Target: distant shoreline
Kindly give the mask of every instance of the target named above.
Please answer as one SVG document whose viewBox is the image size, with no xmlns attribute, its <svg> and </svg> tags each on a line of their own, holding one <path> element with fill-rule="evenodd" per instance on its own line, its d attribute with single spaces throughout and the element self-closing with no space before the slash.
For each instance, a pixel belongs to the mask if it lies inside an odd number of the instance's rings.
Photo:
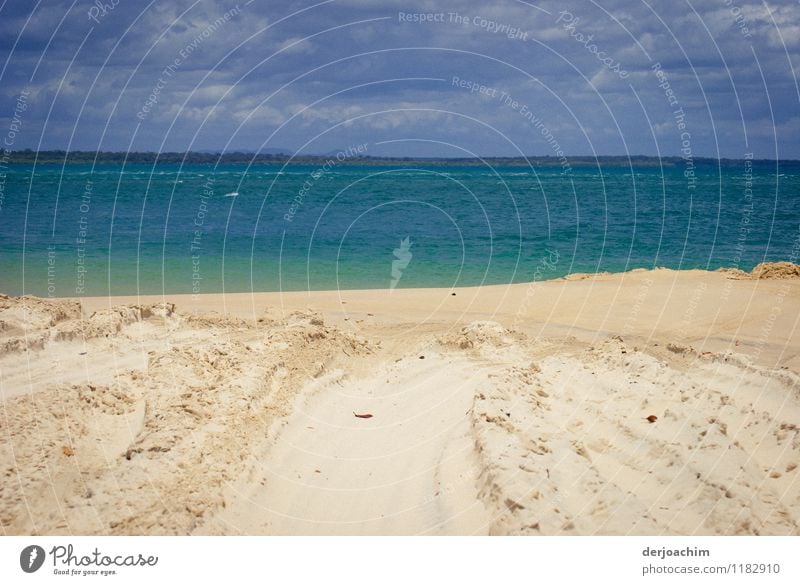
<svg viewBox="0 0 800 585">
<path fill-rule="evenodd" d="M 316 155 L 302 155 L 238 152 L 221 153 L 189 152 L 146 152 L 76 151 L 50 150 L 46 151 L 19 150 L 6 153 L 7 164 L 206 164 L 246 164 L 263 165 L 267 164 L 308 165 L 322 164 L 332 158 L 336 158 L 336 153 Z M 558 167 L 564 162 L 561 158 L 552 156 L 488 157 L 479 158 L 399 157 L 355 156 L 336 161 L 342 166 L 398 166 L 412 164 L 421 164 L 431 166 L 513 166 Z M 684 159 L 678 156 L 660 157 L 638 155 L 634 156 L 568 156 L 567 161 L 573 167 L 591 167 L 599 165 L 623 167 L 672 167 L 684 164 Z M 692 160 L 697 164 L 727 167 L 740 165 L 745 159 L 696 157 Z M 800 159 L 752 159 L 753 164 L 780 164 L 800 167 Z"/>
</svg>

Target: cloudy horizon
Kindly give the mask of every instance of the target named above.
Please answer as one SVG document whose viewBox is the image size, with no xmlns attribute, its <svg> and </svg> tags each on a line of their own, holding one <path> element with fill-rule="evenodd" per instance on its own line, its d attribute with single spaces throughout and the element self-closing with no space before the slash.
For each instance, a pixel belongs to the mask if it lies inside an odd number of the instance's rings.
<svg viewBox="0 0 800 585">
<path fill-rule="evenodd" d="M 358 0 L 330 0 L 318 2 L 198 1 L 139 4 L 122 0 L 27 3 L 11 0 L 0 4 L 0 132 L 6 149 L 137 151 L 288 151 L 313 155 L 365 144 L 369 156 L 593 156 L 625 155 L 800 159 L 800 92 L 795 71 L 800 51 L 800 4 L 725 0 L 650 4 L 646 0 L 548 2 L 505 1 L 491 7 L 470 0 L 446 3 L 386 1 L 377 6 Z"/>
</svg>

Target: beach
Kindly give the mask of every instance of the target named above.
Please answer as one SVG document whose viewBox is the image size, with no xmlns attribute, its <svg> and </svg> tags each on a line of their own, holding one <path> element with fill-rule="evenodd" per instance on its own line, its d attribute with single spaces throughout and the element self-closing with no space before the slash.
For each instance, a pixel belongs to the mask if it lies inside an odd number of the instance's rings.
<svg viewBox="0 0 800 585">
<path fill-rule="evenodd" d="M 800 518 L 800 333 L 800 272 L 795 264 L 775 263 L 744 272 L 663 269 L 576 275 L 540 282 L 476 287 L 250 293 L 56 299 L 6 297 L 0 298 L 0 470 L 0 524 L 4 534 L 214 534 L 797 535 Z"/>
</svg>

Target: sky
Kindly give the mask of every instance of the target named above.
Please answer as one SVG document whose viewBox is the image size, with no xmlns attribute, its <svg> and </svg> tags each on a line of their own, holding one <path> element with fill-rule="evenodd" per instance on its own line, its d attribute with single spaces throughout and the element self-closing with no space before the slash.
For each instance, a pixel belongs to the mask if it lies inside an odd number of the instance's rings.
<svg viewBox="0 0 800 585">
<path fill-rule="evenodd" d="M 565 2 L 506 0 L 492 2 L 462 1 L 329 0 L 316 2 L 260 0 L 174 1 L 156 0 L 0 0 L 0 139 L 6 149 L 137 151 L 284 151 L 314 154 L 353 150 L 372 156 L 486 156 L 637 155 L 736 158 L 800 158 L 800 3 L 787 1 L 719 0 L 569 0 Z"/>
</svg>

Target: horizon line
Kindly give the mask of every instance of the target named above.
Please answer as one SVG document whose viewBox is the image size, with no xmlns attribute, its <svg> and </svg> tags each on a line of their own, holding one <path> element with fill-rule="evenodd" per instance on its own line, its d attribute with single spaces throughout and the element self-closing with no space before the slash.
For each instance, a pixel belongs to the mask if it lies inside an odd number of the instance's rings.
<svg viewBox="0 0 800 585">
<path fill-rule="evenodd" d="M 377 156 L 360 154 L 348 156 L 342 162 L 352 162 L 360 160 L 383 161 L 479 161 L 496 160 L 519 161 L 543 160 L 554 161 L 575 159 L 590 161 L 615 160 L 628 160 L 677 161 L 686 160 L 720 162 L 726 161 L 779 162 L 800 163 L 799 158 L 741 158 L 702 156 L 685 157 L 680 155 L 663 156 L 639 154 L 610 154 L 606 155 L 566 154 L 562 157 L 551 155 L 493 155 L 462 157 L 397 155 L 393 156 Z M 213 151 L 209 149 L 181 151 L 166 150 L 162 151 L 144 150 L 138 151 L 108 150 L 28 149 L 5 150 L 6 162 L 15 162 L 8 160 L 16 156 L 45 155 L 75 156 L 80 155 L 94 155 L 95 157 L 112 155 L 139 156 L 197 156 L 218 158 L 247 155 L 254 159 L 258 157 L 286 160 L 299 159 L 323 159 L 349 152 L 347 148 L 324 153 L 308 154 L 293 153 L 279 149 L 272 149 L 280 152 L 262 152 L 246 150 Z"/>
</svg>

